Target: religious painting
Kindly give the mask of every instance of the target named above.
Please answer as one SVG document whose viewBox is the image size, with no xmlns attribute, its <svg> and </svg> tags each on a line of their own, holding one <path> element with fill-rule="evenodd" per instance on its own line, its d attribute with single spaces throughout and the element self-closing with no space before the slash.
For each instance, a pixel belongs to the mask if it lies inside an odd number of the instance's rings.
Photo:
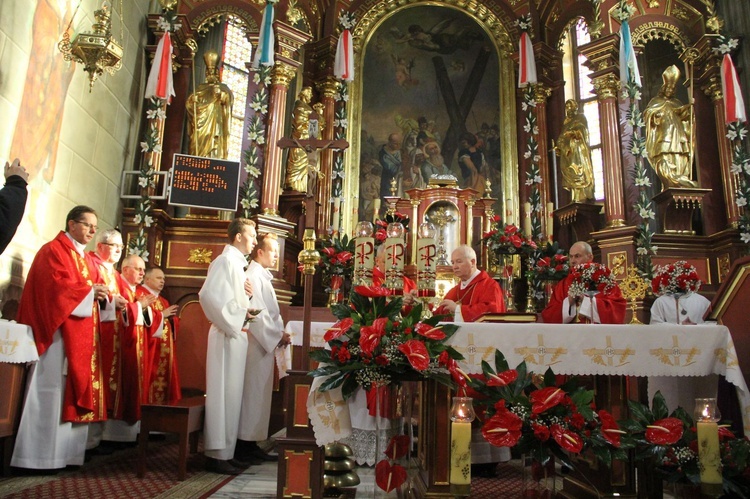
<svg viewBox="0 0 750 499">
<path fill-rule="evenodd" d="M 382 214 L 385 208 L 382 198 L 393 194 L 403 197 L 408 189 L 426 187 L 431 177 L 453 175 L 461 188 L 470 187 L 484 193 L 487 179 L 491 182 L 494 197 L 501 197 L 500 99 L 498 54 L 494 44 L 479 24 L 463 12 L 451 8 L 430 5 L 402 9 L 381 23 L 370 36 L 364 50 L 360 150 L 359 218 L 372 220 L 378 210 Z"/>
</svg>

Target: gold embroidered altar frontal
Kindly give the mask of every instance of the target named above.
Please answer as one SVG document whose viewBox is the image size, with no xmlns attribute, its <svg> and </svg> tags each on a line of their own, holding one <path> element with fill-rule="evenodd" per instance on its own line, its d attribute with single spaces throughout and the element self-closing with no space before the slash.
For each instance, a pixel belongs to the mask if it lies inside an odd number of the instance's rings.
<svg viewBox="0 0 750 499">
<path fill-rule="evenodd" d="M 743 414 L 743 425 L 746 433 L 750 433 L 750 397 L 745 379 L 740 370 L 734 345 L 729 328 L 717 325 L 644 325 L 501 324 L 465 323 L 449 341 L 465 358 L 460 367 L 471 373 L 481 372 L 482 359 L 493 365 L 495 349 L 501 350 L 512 367 L 525 360 L 530 370 L 542 373 L 550 366 L 557 374 L 578 375 L 618 375 L 656 377 L 691 377 L 721 374 L 736 387 Z M 308 404 L 308 410 L 320 445 L 348 436 L 350 431 L 347 405 L 342 403 L 340 391 L 333 390 L 328 397 L 314 397 L 314 390 L 321 380 L 316 378 Z M 311 346 L 323 347 L 322 335 L 330 324 L 313 323 L 311 329 Z M 302 322 L 290 321 L 285 329 L 292 335 L 293 345 L 302 345 Z"/>
</svg>

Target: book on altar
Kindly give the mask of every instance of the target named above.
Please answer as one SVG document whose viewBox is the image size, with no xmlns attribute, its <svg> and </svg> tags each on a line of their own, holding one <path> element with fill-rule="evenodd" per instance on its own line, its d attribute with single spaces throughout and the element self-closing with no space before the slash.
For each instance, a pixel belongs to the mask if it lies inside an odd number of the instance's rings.
<svg viewBox="0 0 750 499">
<path fill-rule="evenodd" d="M 474 322 L 478 322 L 499 323 L 503 322 L 516 323 L 526 323 L 537 322 L 537 314 L 516 312 L 508 312 L 504 313 L 485 313 L 478 317 Z"/>
</svg>

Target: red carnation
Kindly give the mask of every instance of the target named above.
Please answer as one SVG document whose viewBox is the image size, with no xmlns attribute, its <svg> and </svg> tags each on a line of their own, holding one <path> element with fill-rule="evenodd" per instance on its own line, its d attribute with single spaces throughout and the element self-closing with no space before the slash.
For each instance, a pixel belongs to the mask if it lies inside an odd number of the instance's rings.
<svg viewBox="0 0 750 499">
<path fill-rule="evenodd" d="M 404 354 L 414 369 L 422 371 L 428 368 L 430 360 L 429 355 L 426 347 L 422 341 L 418 340 L 410 340 L 398 346 L 398 350 Z"/>
<path fill-rule="evenodd" d="M 648 426 L 645 435 L 646 440 L 652 443 L 662 445 L 670 445 L 676 443 L 682 436 L 684 431 L 682 422 L 679 418 L 669 417 L 667 418 L 661 419 Z"/>
<path fill-rule="evenodd" d="M 532 427 L 535 438 L 536 438 L 542 442 L 544 442 L 548 440 L 550 436 L 550 432 L 549 428 L 543 425 L 533 424 Z"/>
</svg>

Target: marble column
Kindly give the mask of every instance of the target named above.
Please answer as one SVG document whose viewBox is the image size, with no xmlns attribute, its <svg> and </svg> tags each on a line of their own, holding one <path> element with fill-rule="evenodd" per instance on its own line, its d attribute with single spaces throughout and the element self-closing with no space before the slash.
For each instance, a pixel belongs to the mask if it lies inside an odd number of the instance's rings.
<svg viewBox="0 0 750 499">
<path fill-rule="evenodd" d="M 552 89 L 541 83 L 534 85 L 534 90 L 536 105 L 535 111 L 537 116 L 538 132 L 537 138 L 538 142 L 538 153 L 540 157 L 539 164 L 539 171 L 542 178 L 542 182 L 539 187 L 540 191 L 540 202 L 543 210 L 539 213 L 542 238 L 547 233 L 546 222 L 547 217 L 545 215 L 548 203 L 553 199 L 552 193 L 554 186 L 550 183 L 552 178 L 550 174 L 549 157 L 549 139 L 547 114 L 548 110 L 547 105 L 548 99 L 552 93 Z"/>
<path fill-rule="evenodd" d="M 296 69 L 289 64 L 282 62 L 277 62 L 272 71 L 272 80 L 269 95 L 269 112 L 266 130 L 266 145 L 264 169 L 262 176 L 263 182 L 261 201 L 261 210 L 264 215 L 279 216 L 278 203 L 283 181 L 281 173 L 282 169 L 282 156 L 283 150 L 277 146 L 277 141 L 283 137 L 287 97 L 290 82 L 296 74 Z"/>
</svg>

